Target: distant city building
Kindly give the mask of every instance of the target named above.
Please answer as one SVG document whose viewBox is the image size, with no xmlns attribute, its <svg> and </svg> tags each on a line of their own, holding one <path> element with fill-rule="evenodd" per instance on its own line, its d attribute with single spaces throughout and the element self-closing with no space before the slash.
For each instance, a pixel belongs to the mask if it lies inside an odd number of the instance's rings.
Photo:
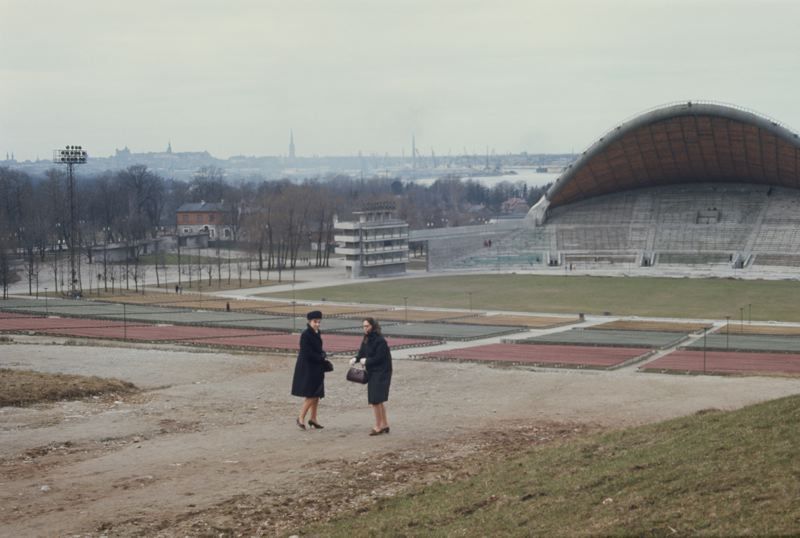
<svg viewBox="0 0 800 538">
<path fill-rule="evenodd" d="M 571 154 L 513 154 L 496 156 L 497 161 L 502 165 L 502 170 L 485 171 L 476 155 L 468 154 L 440 156 L 432 153 L 430 157 L 423 157 L 416 145 L 416 141 L 412 139 L 413 163 L 404 149 L 399 156 L 371 154 L 360 154 L 341 156 L 298 156 L 292 130 L 289 142 L 289 155 L 262 156 L 234 155 L 227 159 L 214 158 L 208 151 L 175 151 L 170 142 L 163 151 L 136 152 L 126 146 L 105 157 L 94 155 L 81 168 L 81 176 L 89 176 L 122 170 L 134 165 L 145 165 L 151 171 L 163 177 L 184 181 L 193 181 L 199 169 L 211 166 L 224 169 L 228 178 L 296 179 L 319 178 L 342 174 L 367 178 L 371 175 L 404 179 L 420 178 L 420 173 L 434 178 L 445 176 L 471 177 L 475 175 L 516 175 L 514 168 L 546 167 L 550 173 L 562 172 L 576 157 Z M 17 161 L 13 152 L 4 148 L 6 159 L 0 161 L 4 165 L 42 178 L 53 165 L 52 159 Z M 518 178 L 508 177 L 510 181 Z"/>
<path fill-rule="evenodd" d="M 130 150 L 126 145 L 123 149 L 115 149 L 115 153 L 114 157 L 118 159 L 126 159 L 130 158 L 132 154 Z"/>
<path fill-rule="evenodd" d="M 353 211 L 356 221 L 339 221 L 337 216 L 334 217 L 334 235 L 337 253 L 344 254 L 346 271 L 351 278 L 390 276 L 405 273 L 409 258 L 408 233 L 408 223 L 394 217 L 394 203 L 377 203 L 366 206 L 360 211 Z"/>
<path fill-rule="evenodd" d="M 179 236 L 195 235 L 199 233 L 207 233 L 210 241 L 221 240 L 230 240 L 233 236 L 232 227 L 228 221 L 227 214 L 222 203 L 209 203 L 204 201 L 199 203 L 189 203 L 181 205 L 176 212 L 177 231 Z"/>
</svg>

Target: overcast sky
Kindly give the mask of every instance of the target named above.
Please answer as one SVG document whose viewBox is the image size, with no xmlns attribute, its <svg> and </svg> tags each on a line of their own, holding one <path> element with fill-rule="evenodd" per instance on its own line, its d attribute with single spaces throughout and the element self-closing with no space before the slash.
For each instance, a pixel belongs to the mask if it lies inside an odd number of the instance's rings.
<svg viewBox="0 0 800 538">
<path fill-rule="evenodd" d="M 13 151 L 17 160 L 50 157 L 54 148 L 81 143 L 91 155 L 106 156 L 127 145 L 134 152 L 163 151 L 170 140 L 174 151 L 209 151 L 213 156 L 287 154 L 289 134 L 293 129 L 298 155 L 409 154 L 412 132 L 421 153 L 499 152 L 578 152 L 619 122 L 652 107 L 674 101 L 706 98 L 749 108 L 800 129 L 800 1 L 688 1 L 390 0 L 142 0 L 122 2 L 115 0 L 0 0 L 0 160 Z"/>
</svg>

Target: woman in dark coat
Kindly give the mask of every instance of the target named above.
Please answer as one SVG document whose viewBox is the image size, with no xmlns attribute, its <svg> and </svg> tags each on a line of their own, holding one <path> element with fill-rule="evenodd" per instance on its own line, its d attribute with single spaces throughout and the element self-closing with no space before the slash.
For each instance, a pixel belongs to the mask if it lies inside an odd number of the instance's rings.
<svg viewBox="0 0 800 538">
<path fill-rule="evenodd" d="M 322 314 L 319 310 L 307 313 L 308 326 L 301 334 L 300 341 L 300 347 L 296 362 L 292 384 L 291 395 L 305 398 L 296 422 L 298 427 L 305 430 L 305 418 L 309 410 L 311 414 L 308 424 L 310 428 L 320 429 L 324 427 L 317 422 L 317 413 L 319 400 L 324 397 L 324 364 L 327 354 L 323 349 L 320 328 Z"/>
<path fill-rule="evenodd" d="M 380 325 L 373 317 L 363 318 L 362 324 L 364 332 L 364 337 L 357 356 L 353 361 L 359 360 L 366 368 L 368 376 L 368 403 L 372 405 L 375 418 L 375 425 L 369 435 L 378 435 L 390 432 L 385 405 L 388 397 L 392 374 L 392 360 L 389 347 L 385 339 L 382 335 Z"/>
</svg>

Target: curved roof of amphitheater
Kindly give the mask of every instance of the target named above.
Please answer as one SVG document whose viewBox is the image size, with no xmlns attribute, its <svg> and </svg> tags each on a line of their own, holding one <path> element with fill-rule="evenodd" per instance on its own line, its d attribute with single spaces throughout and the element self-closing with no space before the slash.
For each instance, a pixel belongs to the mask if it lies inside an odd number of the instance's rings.
<svg viewBox="0 0 800 538">
<path fill-rule="evenodd" d="M 733 106 L 707 103 L 686 102 L 659 108 L 642 114 L 612 129 L 586 150 L 566 170 L 546 194 L 551 207 L 566 204 L 593 197 L 636 188 L 688 183 L 725 182 L 750 183 L 800 188 L 800 136 L 776 121 Z"/>
</svg>

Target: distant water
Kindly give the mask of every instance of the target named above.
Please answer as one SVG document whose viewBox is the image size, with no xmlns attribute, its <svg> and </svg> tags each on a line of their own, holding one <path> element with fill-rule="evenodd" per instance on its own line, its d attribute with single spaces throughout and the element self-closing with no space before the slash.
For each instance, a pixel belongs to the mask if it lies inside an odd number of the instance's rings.
<svg viewBox="0 0 800 538">
<path fill-rule="evenodd" d="M 491 188 L 502 182 L 508 182 L 513 183 L 524 182 L 530 187 L 539 187 L 555 181 L 561 175 L 558 173 L 537 173 L 533 168 L 514 168 L 506 170 L 516 172 L 515 174 L 484 176 L 479 175 L 471 176 L 462 176 L 463 180 L 470 179 L 478 182 L 486 187 Z M 422 177 L 424 178 L 408 179 L 406 181 L 425 186 L 431 186 L 439 177 Z"/>
</svg>

